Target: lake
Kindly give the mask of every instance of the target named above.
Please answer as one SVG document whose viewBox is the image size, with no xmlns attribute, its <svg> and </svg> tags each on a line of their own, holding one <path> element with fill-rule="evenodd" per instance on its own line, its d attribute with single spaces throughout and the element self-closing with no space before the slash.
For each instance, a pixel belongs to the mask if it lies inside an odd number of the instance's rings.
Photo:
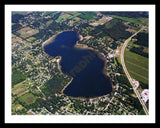
<svg viewBox="0 0 160 128">
<path fill-rule="evenodd" d="M 105 61 L 100 57 L 99 53 L 93 50 L 76 48 L 74 46 L 79 39 L 79 35 L 77 32 L 73 31 L 64 31 L 56 36 L 53 41 L 45 45 L 44 46 L 44 50 L 48 55 L 56 57 L 57 56 L 61 56 L 60 67 L 61 65 L 61 70 L 63 73 L 73 77 L 73 79 L 71 83 L 64 89 L 63 93 L 69 96 L 76 97 L 80 97 L 91 98 L 101 96 L 108 94 L 112 91 L 112 84 L 111 79 L 107 76 L 103 74 L 103 70 L 105 63 Z"/>
</svg>

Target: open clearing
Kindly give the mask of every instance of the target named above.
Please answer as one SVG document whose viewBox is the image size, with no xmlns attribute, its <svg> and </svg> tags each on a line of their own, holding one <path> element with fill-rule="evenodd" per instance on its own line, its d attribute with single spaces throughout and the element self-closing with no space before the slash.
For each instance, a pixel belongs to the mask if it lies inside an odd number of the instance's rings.
<svg viewBox="0 0 160 128">
<path fill-rule="evenodd" d="M 97 21 L 96 21 L 92 23 L 90 23 L 90 25 L 95 26 L 102 25 L 107 22 L 111 20 L 113 18 L 111 17 L 102 17 L 102 18 Z"/>
<path fill-rule="evenodd" d="M 20 35 L 20 37 L 22 37 L 23 39 L 27 39 L 26 38 L 31 36 L 39 32 L 38 30 L 30 28 L 31 27 L 27 27 L 23 28 L 17 31 Z"/>
<path fill-rule="evenodd" d="M 31 93 L 27 93 L 23 95 L 24 96 L 19 97 L 19 100 L 22 102 L 26 103 L 28 105 L 35 102 L 37 98 Z"/>
<path fill-rule="evenodd" d="M 130 49 L 126 49 L 125 52 L 124 59 L 125 57 L 125 63 L 128 70 L 130 74 L 133 78 L 146 84 L 148 84 L 148 58 L 144 57 L 130 51 L 128 50 Z"/>
<path fill-rule="evenodd" d="M 138 17 L 140 18 L 131 18 L 119 16 L 115 15 L 111 15 L 111 17 L 112 17 L 123 20 L 128 22 L 135 23 L 143 25 L 147 25 L 148 23 L 148 18 Z"/>
<path fill-rule="evenodd" d="M 24 109 L 24 107 L 20 104 L 16 103 L 18 104 L 12 104 L 12 111 L 16 111 Z"/>
<path fill-rule="evenodd" d="M 24 83 L 25 85 L 25 81 L 23 81 L 15 85 L 14 86 L 12 89 L 12 93 L 15 95 L 20 96 L 24 94 L 30 90 L 28 90 L 26 89 Z"/>
<path fill-rule="evenodd" d="M 13 34 L 12 35 L 12 44 L 15 43 L 22 43 L 23 40 L 19 37 Z"/>
</svg>

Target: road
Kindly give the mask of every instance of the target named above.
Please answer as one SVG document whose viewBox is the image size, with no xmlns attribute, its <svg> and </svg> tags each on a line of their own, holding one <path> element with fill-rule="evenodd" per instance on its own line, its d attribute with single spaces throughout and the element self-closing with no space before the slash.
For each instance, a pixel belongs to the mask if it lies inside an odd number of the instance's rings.
<svg viewBox="0 0 160 128">
<path fill-rule="evenodd" d="M 44 97 L 45 101 L 46 100 L 46 96 L 44 94 L 41 90 L 39 86 L 36 86 L 37 88 L 41 93 Z"/>
<path fill-rule="evenodd" d="M 129 81 L 132 86 L 134 91 L 140 102 L 146 115 L 150 114 L 149 113 L 144 101 L 141 99 L 141 96 L 137 90 L 135 85 L 132 83 L 132 79 L 126 67 L 124 60 L 124 52 L 126 47 L 128 43 L 132 38 L 133 37 L 136 35 L 138 35 L 136 34 L 143 30 L 146 26 L 143 26 L 142 28 L 130 37 L 125 41 L 122 47 L 121 52 L 121 56 L 120 54 L 122 66 L 125 73 Z"/>
<path fill-rule="evenodd" d="M 114 97 L 112 97 L 112 98 L 104 110 L 107 110 L 111 102 L 113 101 Z M 114 92 L 114 94 L 115 94 L 115 93 Z"/>
</svg>

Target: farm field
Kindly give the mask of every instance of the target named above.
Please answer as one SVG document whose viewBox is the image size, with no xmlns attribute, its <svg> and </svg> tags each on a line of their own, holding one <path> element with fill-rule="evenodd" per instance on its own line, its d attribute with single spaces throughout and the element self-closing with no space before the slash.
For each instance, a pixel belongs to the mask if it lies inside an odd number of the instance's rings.
<svg viewBox="0 0 160 128">
<path fill-rule="evenodd" d="M 125 52 L 124 56 L 125 60 L 125 63 L 128 70 L 131 76 L 132 77 L 134 77 L 132 78 L 142 82 L 146 84 L 148 84 L 148 58 L 144 57 L 130 51 L 128 50 L 130 49 L 126 49 Z"/>
<path fill-rule="evenodd" d="M 81 15 L 78 15 L 78 17 L 86 20 L 90 20 L 94 19 L 94 18 L 97 14 L 94 12 L 81 12 Z"/>
<path fill-rule="evenodd" d="M 31 104 L 35 102 L 37 98 L 37 96 L 35 96 L 29 91 L 28 87 L 25 86 L 29 83 L 25 80 L 13 86 L 12 91 L 12 96 L 13 94 L 12 99 L 12 114 L 14 114 L 19 111 L 20 113 L 23 109 L 23 111 L 27 111 L 28 107 L 27 109 L 26 106 Z"/>
<path fill-rule="evenodd" d="M 39 32 L 38 30 L 30 28 L 31 27 L 25 27 L 27 28 L 23 28 L 17 31 L 20 35 L 20 37 L 25 39 Z"/>
<path fill-rule="evenodd" d="M 133 23 L 135 23 L 143 25 L 147 25 L 148 23 L 148 19 L 146 18 L 141 18 L 143 17 L 139 18 L 133 18 L 123 17 L 115 15 L 111 15 L 111 17 L 112 17 L 126 21 Z"/>
<path fill-rule="evenodd" d="M 11 64 L 11 85 L 7 84 L 6 88 L 11 87 L 11 111 L 12 115 L 143 115 L 145 114 L 141 105 L 136 95 L 130 85 L 126 76 L 125 76 L 121 62 L 121 51 L 124 41 L 138 31 L 139 31 L 142 26 L 141 22 L 147 23 L 148 19 L 148 13 L 145 17 L 141 12 L 125 12 L 93 11 L 47 11 L 43 10 L 41 11 L 12 12 L 11 33 L 12 45 Z M 141 85 L 137 89 L 140 93 L 144 89 L 148 89 L 148 58 L 139 55 L 139 52 L 149 54 L 148 41 L 149 28 L 146 24 L 146 28 L 138 35 L 131 39 L 126 48 L 125 63 L 132 78 L 139 81 Z M 88 78 L 84 77 L 83 72 L 78 75 L 74 78 L 67 73 L 68 69 L 77 67 L 81 65 L 83 67 L 86 65 L 82 59 L 92 59 L 87 55 L 87 51 L 95 50 L 96 57 L 84 72 Z M 54 36 L 59 41 L 64 40 L 64 42 L 52 46 L 51 40 Z M 105 86 L 107 81 L 109 82 L 110 86 L 109 88 Z M 65 41 L 69 41 L 71 37 L 73 39 L 65 45 Z M 72 41 L 76 48 L 72 47 Z M 54 54 L 53 56 L 49 54 L 50 52 Z M 73 41 L 78 39 L 77 43 Z M 71 57 L 74 52 L 75 56 Z M 82 57 L 86 54 L 86 58 Z M 111 91 L 105 91 L 106 89 Z"/>
<path fill-rule="evenodd" d="M 12 89 L 12 93 L 15 95 L 20 96 L 24 94 L 30 90 L 27 90 L 26 86 L 25 88 L 25 81 L 23 81 L 15 85 L 14 86 Z"/>
<path fill-rule="evenodd" d="M 19 101 L 24 103 L 28 105 L 35 102 L 37 98 L 31 93 L 27 93 L 23 95 L 24 96 L 19 97 Z"/>
</svg>

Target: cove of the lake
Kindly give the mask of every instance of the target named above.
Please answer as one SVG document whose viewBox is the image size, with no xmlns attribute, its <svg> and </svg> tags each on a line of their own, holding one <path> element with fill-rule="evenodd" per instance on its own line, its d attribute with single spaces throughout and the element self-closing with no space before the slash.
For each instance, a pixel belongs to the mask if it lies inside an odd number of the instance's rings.
<svg viewBox="0 0 160 128">
<path fill-rule="evenodd" d="M 79 35 L 77 32 L 73 31 L 64 31 L 56 36 L 51 42 L 43 46 L 44 50 L 48 55 L 56 57 L 57 56 L 61 56 L 60 67 L 61 65 L 61 71 L 66 74 L 72 76 L 73 78 L 72 82 L 64 89 L 63 93 L 69 96 L 76 97 L 80 97 L 91 98 L 101 96 L 108 94 L 112 91 L 112 83 L 109 77 L 103 74 L 103 70 L 105 62 L 98 54 L 99 53 L 95 51 L 90 49 L 75 48 L 74 46 L 79 39 Z"/>
</svg>

